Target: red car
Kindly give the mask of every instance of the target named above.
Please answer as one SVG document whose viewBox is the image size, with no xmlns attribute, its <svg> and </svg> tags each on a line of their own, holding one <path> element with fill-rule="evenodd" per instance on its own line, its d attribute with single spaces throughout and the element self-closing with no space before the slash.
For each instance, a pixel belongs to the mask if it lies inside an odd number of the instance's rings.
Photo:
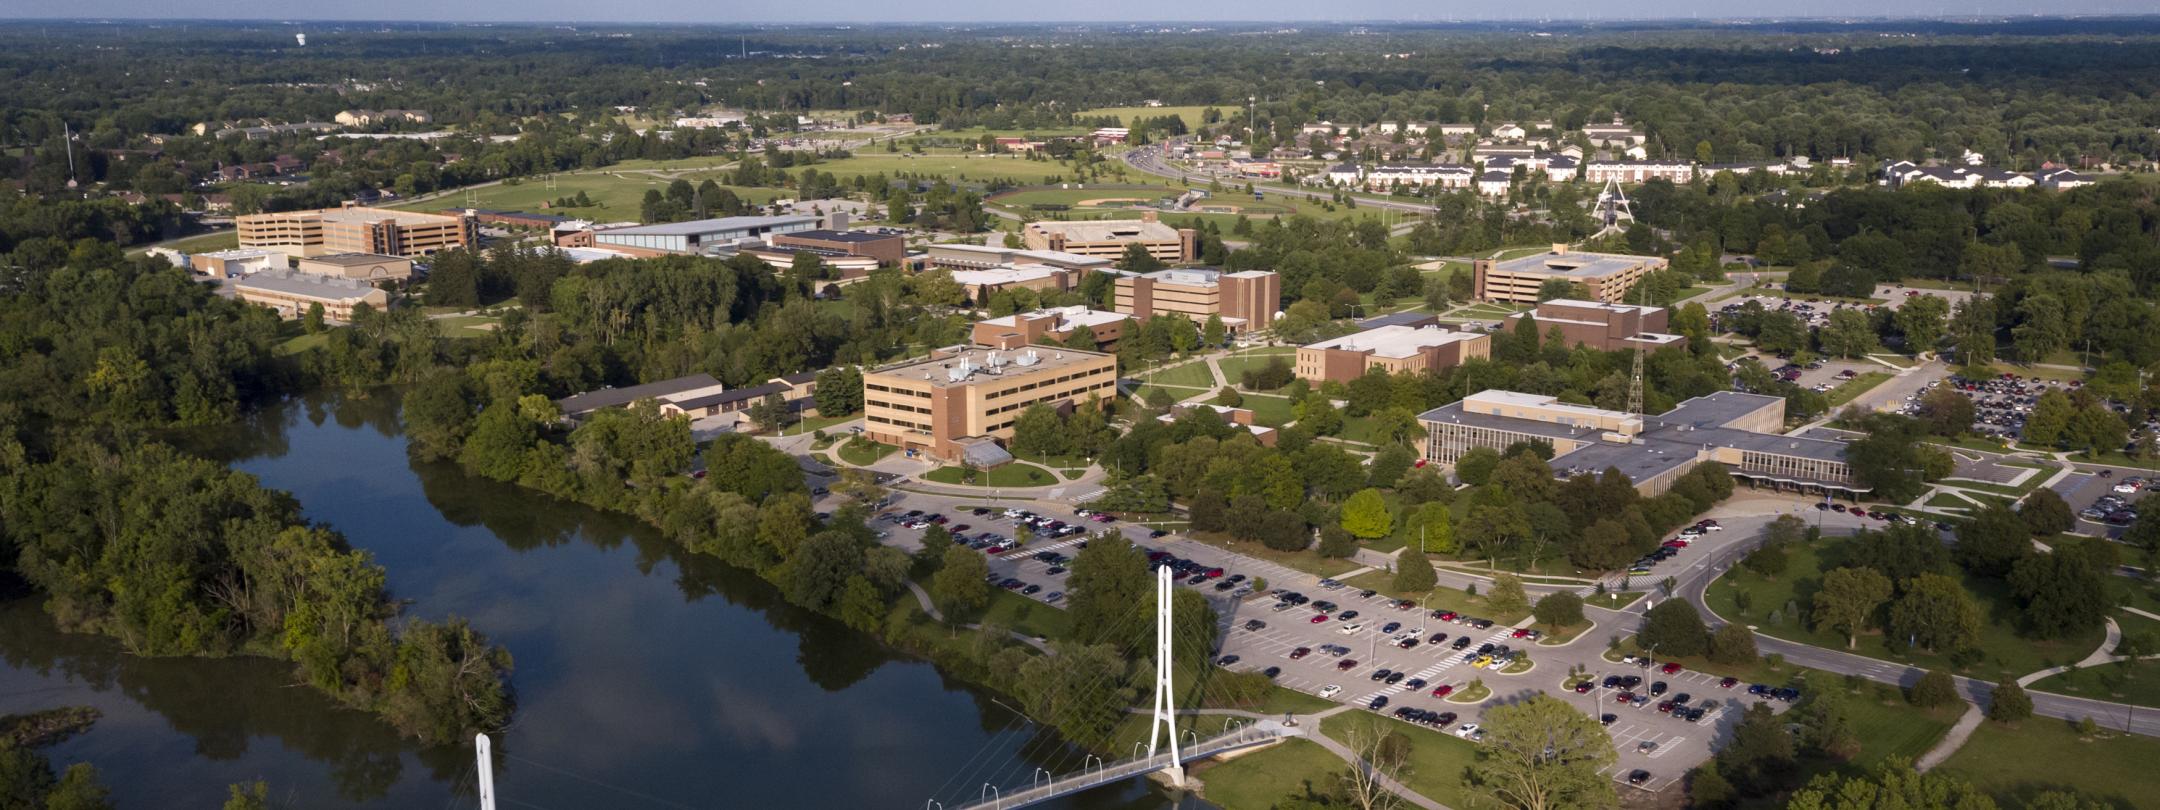
<svg viewBox="0 0 2160 810">
<path fill-rule="evenodd" d="M 1738 684 L 1739 679 L 1735 677 L 1725 677 L 1720 682 L 1720 686 L 1723 688 L 1733 688 Z"/>
<path fill-rule="evenodd" d="M 1337 667 L 1339 671 L 1348 671 L 1356 667 L 1359 663 L 1354 659 L 1344 659 L 1338 663 Z"/>
<path fill-rule="evenodd" d="M 1589 681 L 1583 681 L 1576 686 L 1574 690 L 1577 694 L 1587 694 L 1593 687 L 1593 683 Z"/>
<path fill-rule="evenodd" d="M 1664 542 L 1662 546 L 1679 549 L 1683 549 L 1689 547 L 1689 541 L 1684 539 L 1675 539 Z"/>
<path fill-rule="evenodd" d="M 1329 616 L 1326 614 L 1317 614 L 1310 619 L 1310 623 L 1317 624 L 1323 623 L 1329 620 Z"/>
<path fill-rule="evenodd" d="M 1657 707 L 1659 712 L 1664 713 L 1669 713 L 1673 711 L 1675 705 L 1673 701 L 1667 700 L 1659 703 Z"/>
<path fill-rule="evenodd" d="M 1668 675 L 1675 674 L 1681 671 L 1682 667 L 1677 663 L 1668 663 L 1661 668 L 1661 672 Z"/>
<path fill-rule="evenodd" d="M 1519 628 L 1512 631 L 1511 638 L 1518 639 L 1524 638 L 1528 631 L 1524 629 Z"/>
<path fill-rule="evenodd" d="M 1291 652 L 1288 657 L 1293 660 L 1301 659 L 1309 655 L 1312 651 L 1310 647 L 1298 647 Z"/>
<path fill-rule="evenodd" d="M 1438 619 L 1445 621 L 1454 621 L 1459 615 L 1453 611 L 1445 611 L 1439 615 Z"/>
<path fill-rule="evenodd" d="M 1430 694 L 1434 697 L 1445 697 L 1453 692 L 1453 687 L 1450 685 L 1441 685 L 1434 688 Z"/>
</svg>

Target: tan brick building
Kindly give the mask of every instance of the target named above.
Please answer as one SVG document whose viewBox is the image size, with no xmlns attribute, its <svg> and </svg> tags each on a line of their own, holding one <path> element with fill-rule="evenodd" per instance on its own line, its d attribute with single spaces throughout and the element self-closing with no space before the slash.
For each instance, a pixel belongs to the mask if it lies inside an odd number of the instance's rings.
<svg viewBox="0 0 2160 810">
<path fill-rule="evenodd" d="M 902 264 L 907 259 L 905 238 L 898 234 L 888 234 L 863 231 L 818 229 L 791 233 L 774 233 L 766 240 L 776 248 L 805 248 L 822 253 L 844 256 L 868 257 L 883 265 L 894 266 Z"/>
<path fill-rule="evenodd" d="M 1667 333 L 1669 314 L 1665 308 L 1565 299 L 1555 299 L 1539 303 L 1533 312 L 1515 314 L 1508 317 L 1510 331 L 1525 317 L 1533 319 L 1541 336 L 1557 326 L 1571 346 L 1584 346 L 1605 351 L 1640 348 L 1650 350 L 1671 347 L 1685 347 L 1688 341 L 1684 336 Z"/>
<path fill-rule="evenodd" d="M 1011 439 L 1013 423 L 1026 408 L 1038 403 L 1060 408 L 1080 407 L 1092 398 L 1107 402 L 1114 398 L 1117 373 L 1116 355 L 1037 347 L 1015 351 L 963 348 L 943 350 L 928 358 L 872 370 L 864 375 L 865 435 L 875 441 L 921 452 L 939 460 L 954 461 L 972 447 Z"/>
<path fill-rule="evenodd" d="M 1475 296 L 1478 300 L 1536 305 L 1540 288 L 1546 280 L 1558 279 L 1579 284 L 1587 291 L 1587 299 L 1605 303 L 1623 303 L 1626 292 L 1649 273 L 1665 269 L 1670 264 L 1666 259 L 1656 257 L 1570 251 L 1567 245 L 1555 244 L 1550 252 L 1506 261 L 1478 260 L 1473 262 Z"/>
<path fill-rule="evenodd" d="M 1327 381 L 1348 382 L 1375 368 L 1392 373 L 1413 373 L 1451 368 L 1473 358 L 1490 358 L 1491 336 L 1481 333 L 1459 332 L 1438 326 L 1417 327 L 1390 325 L 1300 347 L 1297 352 L 1294 369 L 1298 377 L 1316 384 Z"/>
<path fill-rule="evenodd" d="M 388 292 L 361 281 L 301 273 L 290 270 L 270 270 L 253 274 L 230 282 L 239 300 L 273 308 L 284 318 L 304 317 L 315 304 L 322 304 L 327 318 L 340 321 L 350 321 L 355 305 L 366 303 L 380 313 L 388 307 Z"/>
<path fill-rule="evenodd" d="M 296 267 L 300 272 L 341 278 L 357 279 L 373 283 L 408 281 L 413 273 L 414 263 L 411 259 L 398 256 L 353 253 L 328 255 L 298 259 Z"/>
<path fill-rule="evenodd" d="M 1223 272 L 1210 269 L 1170 269 L 1143 274 L 1122 274 L 1116 279 L 1113 294 L 1113 310 L 1144 319 L 1159 314 L 1183 315 L 1198 322 L 1205 322 L 1210 315 L 1219 315 L 1232 332 L 1271 328 L 1281 298 L 1280 279 L 1275 273 L 1262 271 Z"/>
<path fill-rule="evenodd" d="M 1148 211 L 1138 220 L 1047 221 L 1028 223 L 1022 230 L 1024 244 L 1029 249 L 1054 251 L 1115 260 L 1125 254 L 1130 244 L 1141 244 L 1155 258 L 1168 263 L 1189 262 L 1199 256 L 1199 235 L 1195 229 L 1178 229 L 1159 222 L 1154 211 Z"/>
<path fill-rule="evenodd" d="M 1045 339 L 1062 343 L 1078 330 L 1087 329 L 1091 334 L 1097 349 L 1110 350 L 1133 324 L 1131 316 L 1121 313 L 1093 310 L 1083 306 L 1070 306 L 1045 309 L 979 321 L 972 326 L 971 340 L 975 345 L 998 349 L 1017 349 L 1040 343 Z"/>
<path fill-rule="evenodd" d="M 276 250 L 298 258 L 336 254 L 359 253 L 412 257 L 429 255 L 444 250 L 478 245 L 477 222 L 471 216 L 431 214 L 348 205 L 342 208 L 241 215 L 236 220 L 240 247 Z"/>
</svg>

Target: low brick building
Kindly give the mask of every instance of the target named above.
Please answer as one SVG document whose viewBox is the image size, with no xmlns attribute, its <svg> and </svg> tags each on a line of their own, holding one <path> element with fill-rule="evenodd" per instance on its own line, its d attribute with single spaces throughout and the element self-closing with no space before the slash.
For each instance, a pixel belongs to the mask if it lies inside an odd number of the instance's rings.
<svg viewBox="0 0 2160 810">
<path fill-rule="evenodd" d="M 1473 358 L 1490 358 L 1491 338 L 1486 334 L 1454 331 L 1438 326 L 1417 327 L 1390 325 L 1299 347 L 1294 368 L 1297 377 L 1316 384 L 1325 381 L 1348 382 L 1376 368 L 1392 373 L 1413 373 L 1451 368 Z"/>
<path fill-rule="evenodd" d="M 1605 351 L 1628 349 L 1655 349 L 1687 346 L 1685 336 L 1667 333 L 1669 314 L 1665 308 L 1565 299 L 1555 299 L 1539 303 L 1534 311 L 1508 316 L 1510 330 L 1516 328 L 1516 323 L 1527 317 L 1535 322 L 1541 336 L 1553 328 L 1559 328 L 1570 346 L 1584 346 Z"/>
</svg>

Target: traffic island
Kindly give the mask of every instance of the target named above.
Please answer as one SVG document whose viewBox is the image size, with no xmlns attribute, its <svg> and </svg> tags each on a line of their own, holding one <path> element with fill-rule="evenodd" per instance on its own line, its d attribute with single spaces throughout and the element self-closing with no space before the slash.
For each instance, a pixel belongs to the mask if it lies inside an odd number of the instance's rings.
<svg viewBox="0 0 2160 810">
<path fill-rule="evenodd" d="M 1491 696 L 1492 692 L 1481 680 L 1474 680 L 1464 688 L 1449 695 L 1444 699 L 1448 702 L 1467 704 L 1475 704 L 1481 702 Z"/>
</svg>

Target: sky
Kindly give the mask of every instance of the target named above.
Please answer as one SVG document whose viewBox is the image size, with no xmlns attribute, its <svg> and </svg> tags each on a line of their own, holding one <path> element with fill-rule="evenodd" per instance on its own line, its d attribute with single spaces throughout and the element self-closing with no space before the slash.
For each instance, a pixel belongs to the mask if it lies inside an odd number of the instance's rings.
<svg viewBox="0 0 2160 810">
<path fill-rule="evenodd" d="M 1037 22 L 1467 20 L 1549 20 L 1931 16 L 1938 17 L 2121 14 L 2150 14 L 2160 9 L 2152 0 L 1701 0 L 1529 0 L 1522 2 L 1443 0 L 1260 0 L 1163 2 L 1159 0 L 1089 0 L 1082 2 L 991 0 L 787 0 L 608 0 L 520 0 L 514 3 L 455 3 L 438 0 L 279 0 L 77 0 L 65 3 L 0 0 L 0 18 L 135 18 L 542 22 L 546 21 L 709 23 Z"/>
</svg>

